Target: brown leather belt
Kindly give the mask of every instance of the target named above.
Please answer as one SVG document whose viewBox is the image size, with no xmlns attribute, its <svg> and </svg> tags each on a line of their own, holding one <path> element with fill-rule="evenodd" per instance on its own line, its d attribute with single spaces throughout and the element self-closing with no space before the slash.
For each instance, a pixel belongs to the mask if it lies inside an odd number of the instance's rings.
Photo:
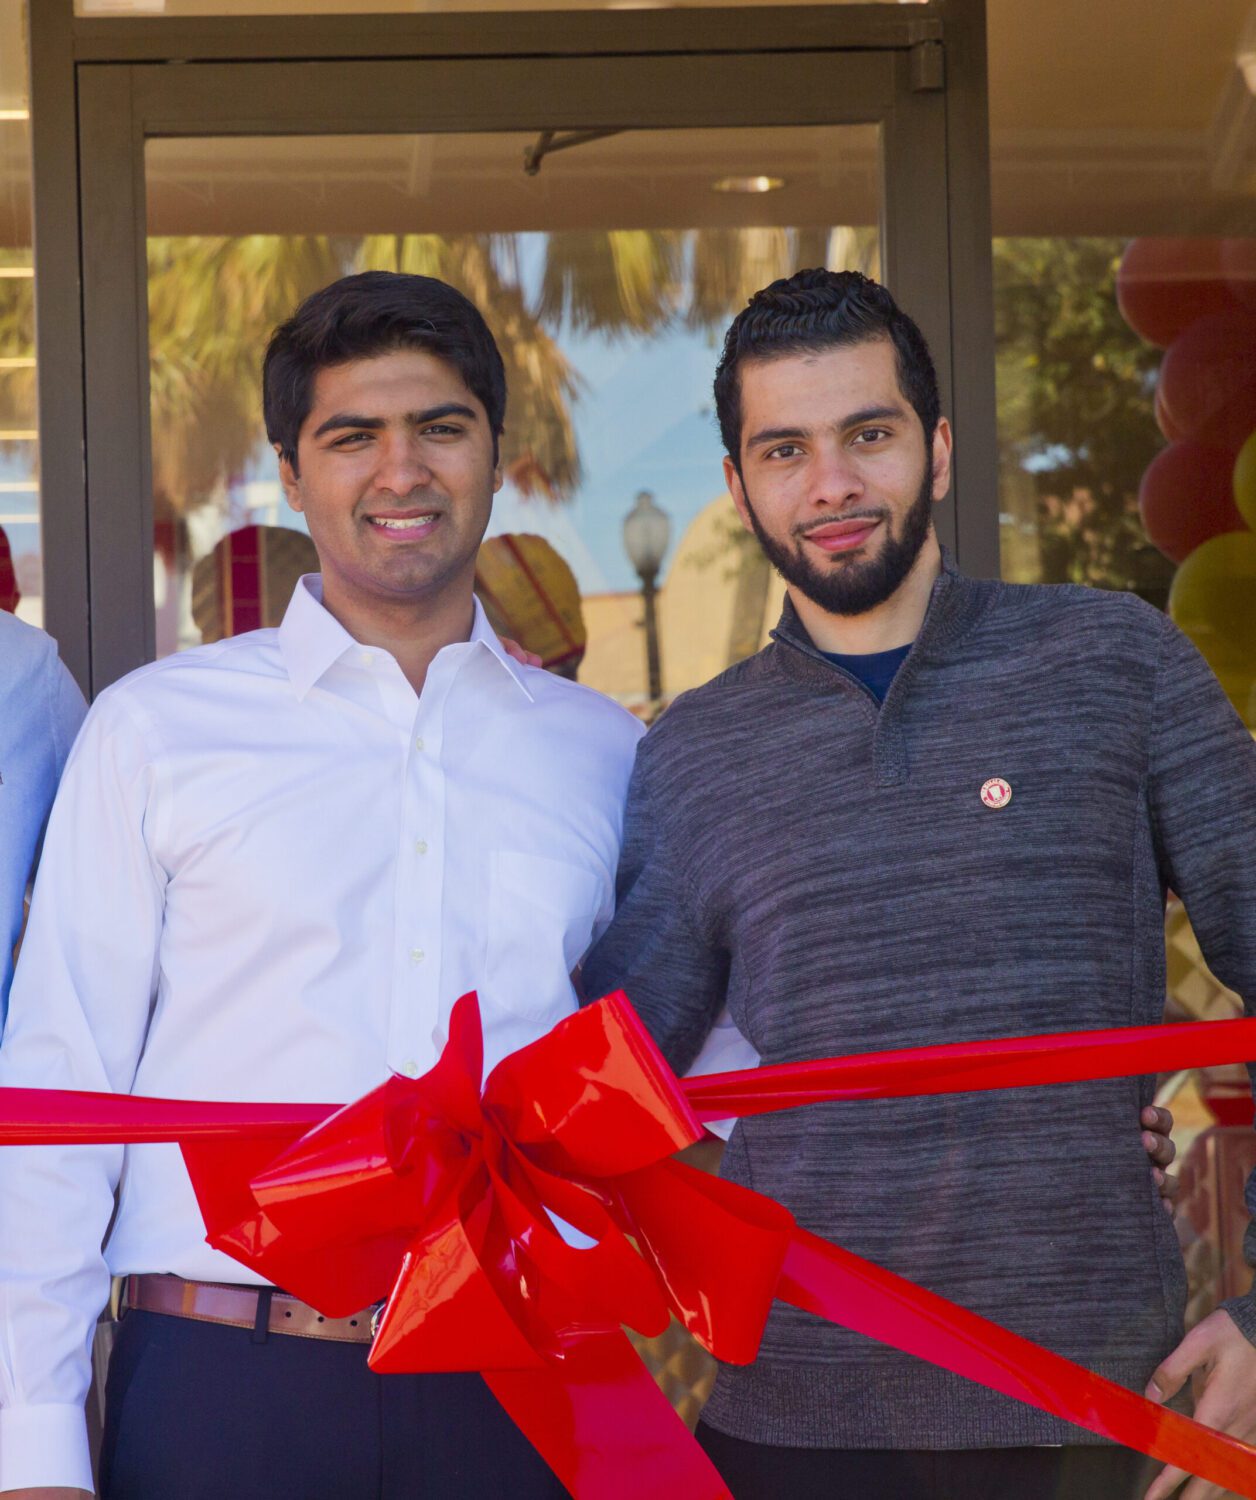
<svg viewBox="0 0 1256 1500">
<path fill-rule="evenodd" d="M 191 1281 L 167 1274 L 142 1274 L 125 1277 L 121 1300 L 122 1309 L 136 1309 L 258 1331 L 260 1298 L 269 1291 L 269 1307 L 265 1325 L 267 1333 L 348 1342 L 369 1343 L 373 1336 L 373 1310 L 338 1319 L 325 1317 L 291 1295 L 273 1289 Z"/>
</svg>

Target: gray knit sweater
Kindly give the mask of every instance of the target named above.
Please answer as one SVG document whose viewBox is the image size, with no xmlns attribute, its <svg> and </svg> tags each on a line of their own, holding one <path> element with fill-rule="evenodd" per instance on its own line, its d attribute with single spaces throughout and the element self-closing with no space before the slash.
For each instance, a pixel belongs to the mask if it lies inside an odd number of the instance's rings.
<svg viewBox="0 0 1256 1500">
<path fill-rule="evenodd" d="M 1027 587 L 964 579 L 946 562 L 920 634 L 881 707 L 855 678 L 821 658 L 788 605 L 772 646 L 677 701 L 640 745 L 630 792 L 615 921 L 584 964 L 590 996 L 623 986 L 678 1071 L 691 1063 L 723 1004 L 766 1063 L 936 1042 L 1159 1022 L 1165 997 L 1163 907 L 1166 885 L 1183 897 L 1212 970 L 1250 1003 L 1256 1001 L 1256 747 L 1195 649 L 1163 615 L 1133 597 L 1073 587 Z M 1139 1137 L 1137 1109 L 1151 1098 L 1150 1078 L 936 1098 L 827 1104 L 738 1123 L 724 1158 L 723 1175 L 781 1200 L 805 1227 L 1134 1389 L 1181 1336 L 1185 1277 L 1171 1222 L 1160 1206 Z M 949 1448 L 1088 1441 L 1079 1429 L 778 1302 L 755 1365 L 721 1370 L 705 1420 L 746 1440 L 798 1446 Z M 984 806 L 979 791 L 994 776 L 1013 789 L 1006 806 Z M 1256 1311 L 1247 1302 L 1235 1312 L 1251 1337 Z"/>
</svg>

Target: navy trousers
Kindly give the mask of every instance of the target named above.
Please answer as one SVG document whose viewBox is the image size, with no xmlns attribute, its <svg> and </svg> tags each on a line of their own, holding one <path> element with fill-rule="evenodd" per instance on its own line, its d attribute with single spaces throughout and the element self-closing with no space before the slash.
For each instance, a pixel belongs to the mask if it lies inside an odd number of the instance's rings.
<svg viewBox="0 0 1256 1500">
<path fill-rule="evenodd" d="M 567 1492 L 507 1417 L 478 1374 L 377 1377 L 366 1365 L 366 1346 L 277 1335 L 259 1341 L 247 1330 L 133 1310 L 119 1324 L 108 1374 L 99 1492 L 102 1500 L 450 1500 L 508 1496 L 515 1500 L 565 1500 Z"/>
<path fill-rule="evenodd" d="M 803 1449 L 756 1444 L 727 1435 L 699 1422 L 697 1436 L 736 1500 L 933 1500 L 1139 1500 L 1161 1466 L 1128 1449 L 1107 1445 L 935 1451 Z"/>
</svg>

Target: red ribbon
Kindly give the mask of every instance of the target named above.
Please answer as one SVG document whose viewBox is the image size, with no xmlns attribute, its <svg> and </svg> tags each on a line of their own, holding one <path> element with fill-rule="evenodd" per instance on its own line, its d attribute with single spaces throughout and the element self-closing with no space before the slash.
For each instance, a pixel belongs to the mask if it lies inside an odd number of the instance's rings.
<svg viewBox="0 0 1256 1500">
<path fill-rule="evenodd" d="M 1106 1077 L 1256 1058 L 1256 1020 L 1076 1033 L 878 1053 L 677 1081 L 622 994 L 583 1009 L 496 1066 L 481 1092 L 482 1040 L 475 996 L 458 1001 L 443 1057 L 418 1081 L 394 1077 L 351 1106 L 217 1104 L 41 1090 L 4 1090 L 0 1143 L 177 1141 L 182 1148 L 212 1244 L 332 1317 L 387 1299 L 369 1361 L 378 1372 L 476 1370 L 577 1500 L 627 1500 L 652 1488 L 708 1500 L 728 1492 L 626 1340 L 620 1325 L 656 1335 L 674 1314 L 717 1358 L 735 1364 L 753 1360 L 774 1296 L 1243 1494 L 1256 1495 L 1256 1449 L 1155 1404 L 799 1228 L 780 1204 L 669 1159 L 703 1134 L 701 1120 L 828 1100 L 934 1094 Z M 567 1243 L 552 1216 L 583 1232 L 588 1249 Z"/>
</svg>

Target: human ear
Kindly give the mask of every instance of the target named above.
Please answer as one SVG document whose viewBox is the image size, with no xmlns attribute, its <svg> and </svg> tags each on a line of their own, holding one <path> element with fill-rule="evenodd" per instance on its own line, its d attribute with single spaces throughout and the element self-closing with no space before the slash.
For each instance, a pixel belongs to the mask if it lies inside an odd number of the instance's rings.
<svg viewBox="0 0 1256 1500">
<path fill-rule="evenodd" d="M 726 485 L 733 501 L 743 528 L 749 532 L 754 532 L 741 477 L 732 458 L 726 455 L 723 460 L 723 468 Z"/>
<path fill-rule="evenodd" d="M 932 487 L 932 498 L 934 502 L 941 501 L 946 495 L 950 486 L 953 445 L 953 435 L 948 420 L 943 416 L 938 422 L 933 438 L 931 453 Z"/>
<path fill-rule="evenodd" d="M 279 480 L 289 507 L 295 512 L 302 512 L 304 508 L 299 477 L 291 460 L 285 457 L 279 444 L 273 445 L 278 458 Z"/>
</svg>

